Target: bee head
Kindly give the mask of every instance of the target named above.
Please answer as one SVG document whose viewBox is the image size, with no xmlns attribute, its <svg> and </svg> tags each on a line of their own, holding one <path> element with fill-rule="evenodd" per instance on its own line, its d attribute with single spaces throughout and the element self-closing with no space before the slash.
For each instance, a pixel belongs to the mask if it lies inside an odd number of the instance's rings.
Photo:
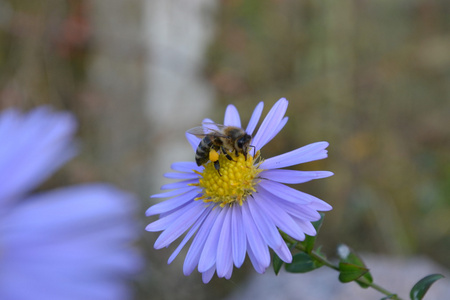
<svg viewBox="0 0 450 300">
<path fill-rule="evenodd" d="M 241 150 L 246 158 L 248 150 L 252 137 L 250 135 L 246 134 L 240 138 L 236 140 L 236 149 Z"/>
</svg>

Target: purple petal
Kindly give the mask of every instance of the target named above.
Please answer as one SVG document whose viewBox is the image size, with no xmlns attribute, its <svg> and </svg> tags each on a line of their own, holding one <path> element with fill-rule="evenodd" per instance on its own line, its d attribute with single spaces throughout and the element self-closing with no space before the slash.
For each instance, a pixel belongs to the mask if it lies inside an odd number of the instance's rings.
<svg viewBox="0 0 450 300">
<path fill-rule="evenodd" d="M 266 180 L 260 180 L 258 187 L 263 189 L 269 193 L 286 201 L 291 202 L 298 204 L 307 204 L 313 201 L 315 197 L 292 188 L 280 183 L 274 181 Z"/>
<path fill-rule="evenodd" d="M 234 105 L 231 104 L 227 106 L 225 114 L 224 121 L 223 125 L 241 127 L 241 123 L 240 118 L 238 111 Z"/>
<path fill-rule="evenodd" d="M 192 172 L 188 173 L 180 173 L 171 172 L 163 174 L 165 175 L 163 176 L 170 179 L 192 179 L 197 178 L 200 176 L 197 174 Z"/>
<path fill-rule="evenodd" d="M 185 187 L 177 189 L 172 191 L 151 195 L 150 198 L 166 198 L 182 194 L 191 190 L 196 190 L 199 192 L 201 192 L 201 190 L 196 187 L 190 186 L 185 186 Z"/>
<path fill-rule="evenodd" d="M 194 179 L 186 180 L 168 184 L 163 185 L 159 188 L 162 190 L 174 189 L 178 189 L 183 188 L 190 185 L 190 184 L 194 184 L 199 182 L 199 179 L 198 178 Z"/>
<path fill-rule="evenodd" d="M 2 143 L 0 150 L 0 199 L 5 200 L 16 197 L 29 191 L 47 178 L 61 166 L 74 156 L 76 152 L 76 148 L 73 142 L 73 137 L 77 126 L 76 121 L 71 114 L 53 112 L 49 107 L 43 106 L 26 113 L 22 113 L 13 109 L 6 110 L 0 114 L 0 139 Z"/>
<path fill-rule="evenodd" d="M 237 268 L 241 267 L 245 259 L 246 249 L 247 242 L 246 241 L 245 231 L 243 228 L 243 224 L 241 210 L 237 205 L 233 205 L 232 210 L 231 230 L 232 236 L 232 252 L 234 263 Z"/>
<path fill-rule="evenodd" d="M 327 150 L 324 149 L 328 147 L 328 142 L 319 142 L 310 144 L 300 148 L 277 156 L 264 160 L 260 167 L 262 169 L 274 169 L 286 167 L 317 160 L 322 159 L 327 157 Z"/>
<path fill-rule="evenodd" d="M 312 209 L 319 211 L 327 211 L 332 210 L 332 206 L 327 203 L 324 201 L 320 199 L 316 198 L 316 199 L 312 201 L 312 202 L 308 204 L 308 208 L 309 207 Z"/>
<path fill-rule="evenodd" d="M 212 266 L 211 268 L 206 271 L 202 273 L 202 280 L 204 284 L 210 283 L 209 282 L 212 278 L 215 272 L 215 266 Z"/>
<path fill-rule="evenodd" d="M 276 200 L 278 205 L 289 214 L 294 217 L 310 221 L 315 221 L 319 220 L 321 216 L 320 215 L 316 210 L 309 207 L 309 205 L 301 205 L 290 202 L 285 201 L 281 198 L 273 197 L 274 198 L 273 200 L 277 199 Z"/>
<path fill-rule="evenodd" d="M 183 213 L 174 221 L 162 232 L 156 241 L 154 245 L 154 249 L 160 249 L 166 247 L 188 230 L 201 215 L 204 212 L 205 208 L 204 204 L 200 202 L 193 202 L 193 205 L 188 205 L 182 209 Z"/>
<path fill-rule="evenodd" d="M 288 117 L 284 117 L 280 122 L 277 127 L 272 133 L 270 137 L 266 140 L 265 140 L 264 144 L 266 144 L 270 142 L 284 127 L 286 124 L 289 118 Z"/>
<path fill-rule="evenodd" d="M 254 221 L 261 234 L 265 241 L 275 252 L 283 261 L 288 262 L 292 262 L 292 256 L 275 225 L 272 220 L 262 213 L 259 207 L 256 203 L 259 199 L 257 197 L 258 194 L 255 193 L 255 199 L 251 198 L 247 198 L 248 205 Z"/>
<path fill-rule="evenodd" d="M 169 258 L 168 260 L 168 264 L 170 264 L 176 257 L 180 252 L 182 249 L 190 239 L 195 233 L 203 222 L 209 213 L 210 211 L 209 209 L 205 209 L 201 216 L 196 220 L 195 224 L 191 227 L 189 231 L 175 250 Z"/>
<path fill-rule="evenodd" d="M 201 226 L 192 243 L 188 251 L 184 262 L 183 269 L 183 273 L 187 276 L 192 273 L 199 261 L 204 245 L 213 225 L 215 222 L 219 214 L 220 209 L 213 209 L 213 207 L 209 207 L 210 211 L 204 222 Z"/>
<path fill-rule="evenodd" d="M 193 170 L 200 171 L 204 168 L 200 166 L 197 166 L 195 162 L 176 162 L 171 165 L 171 169 L 182 172 L 188 172 L 194 173 Z"/>
<path fill-rule="evenodd" d="M 293 217 L 296 222 L 302 229 L 307 235 L 314 236 L 316 235 L 316 231 L 314 227 L 311 222 L 306 220 L 294 217 Z"/>
<path fill-rule="evenodd" d="M 201 139 L 197 137 L 196 136 L 186 132 L 185 135 L 186 138 L 190 144 L 194 152 L 195 152 L 200 143 Z"/>
<path fill-rule="evenodd" d="M 215 124 L 215 123 L 212 119 L 206 118 L 202 121 L 202 125 L 205 127 L 210 128 L 216 130 L 218 130 L 218 128 Z"/>
<path fill-rule="evenodd" d="M 187 203 L 177 209 L 176 211 L 166 214 L 162 217 L 161 217 L 157 220 L 147 225 L 145 229 L 151 232 L 155 232 L 164 230 L 169 226 L 175 222 L 184 214 L 186 209 L 192 208 L 194 206 L 198 204 L 198 202 L 194 201 Z"/>
<path fill-rule="evenodd" d="M 2 234 L 2 272 L 8 276 L 1 276 L 0 299 L 7 299 L 123 299 L 127 290 L 120 278 L 135 273 L 140 267 L 141 261 L 128 243 L 134 241 L 138 234 L 138 225 L 133 217 L 137 202 L 132 196 L 108 185 L 93 184 L 69 187 L 38 194 L 26 199 L 18 206 L 7 214 L 2 216 L 0 227 Z M 119 294 L 104 293 L 103 288 Z M 84 280 L 89 273 L 89 280 Z"/>
<path fill-rule="evenodd" d="M 263 102 L 260 102 L 255 108 L 253 112 L 249 122 L 246 130 L 247 134 L 252 135 L 258 123 L 263 110 L 264 104 Z"/>
<path fill-rule="evenodd" d="M 232 243 L 231 238 L 231 223 L 232 209 L 227 206 L 223 209 L 227 211 L 225 217 L 220 234 L 220 237 L 218 242 L 216 263 L 217 275 L 220 278 L 224 277 L 228 272 L 230 265 L 233 266 L 232 250 L 231 243 Z"/>
<path fill-rule="evenodd" d="M 46 236 L 55 237 L 57 232 L 64 232 L 64 234 L 69 234 L 71 230 L 77 231 L 85 227 L 88 228 L 98 223 L 106 222 L 111 223 L 113 218 L 117 218 L 119 224 L 124 223 L 121 218 L 128 218 L 136 208 L 134 200 L 131 196 L 107 184 L 87 184 L 63 188 L 36 194 L 26 200 L 10 214 L 2 217 L 3 223 L 14 228 L 16 236 L 22 232 L 31 238 L 33 235 L 29 233 L 31 228 L 34 232 L 39 232 L 43 235 L 39 237 L 35 234 L 38 239 Z M 21 221 L 6 220 L 6 218 L 14 218 Z"/>
<path fill-rule="evenodd" d="M 280 127 L 278 127 L 284 116 L 288 105 L 288 101 L 284 98 L 282 98 L 276 102 L 265 118 L 260 127 L 254 138 L 252 143 L 256 150 L 261 149 L 267 142 L 269 140 L 273 137 L 273 133 Z"/>
<path fill-rule="evenodd" d="M 278 204 L 270 195 L 262 191 L 258 193 L 259 197 L 259 201 L 257 203 L 262 211 L 266 214 L 273 220 L 274 224 L 284 232 L 289 235 L 293 238 L 299 241 L 304 240 L 305 236 L 302 229 L 297 224 L 289 214 L 281 208 Z"/>
<path fill-rule="evenodd" d="M 233 264 L 231 264 L 230 263 L 229 268 L 227 272 L 224 277 L 227 279 L 230 279 L 232 275 L 233 269 Z"/>
<path fill-rule="evenodd" d="M 255 271 L 261 274 L 263 274 L 265 271 L 268 265 L 264 264 L 266 263 L 261 263 L 253 252 L 253 251 L 249 243 L 248 242 L 247 248 L 247 252 L 251 262 L 254 267 Z M 270 262 L 269 263 L 270 265 Z"/>
<path fill-rule="evenodd" d="M 268 248 L 256 225 L 255 224 L 249 209 L 247 201 L 245 201 L 241 207 L 243 221 L 248 243 L 247 252 L 252 251 L 259 267 L 259 269 L 263 269 L 267 268 L 270 264 L 270 256 Z"/>
<path fill-rule="evenodd" d="M 176 209 L 184 204 L 189 201 L 195 201 L 193 200 L 198 194 L 197 190 L 194 189 L 187 192 L 181 195 L 156 204 L 150 207 L 146 212 L 146 216 L 150 216 L 154 215 L 168 212 L 172 210 Z"/>
<path fill-rule="evenodd" d="M 213 225 L 206 241 L 203 248 L 198 265 L 198 271 L 202 273 L 206 271 L 212 267 L 216 262 L 217 252 L 220 235 L 221 230 L 223 226 L 227 210 L 229 209 L 216 207 L 216 210 L 220 210 L 219 215 Z"/>
<path fill-rule="evenodd" d="M 258 175 L 262 178 L 278 182 L 288 184 L 298 184 L 310 181 L 316 179 L 325 178 L 333 175 L 333 173 L 328 171 L 298 171 L 294 170 L 274 169 L 268 169 L 270 170 L 265 170 Z"/>
</svg>

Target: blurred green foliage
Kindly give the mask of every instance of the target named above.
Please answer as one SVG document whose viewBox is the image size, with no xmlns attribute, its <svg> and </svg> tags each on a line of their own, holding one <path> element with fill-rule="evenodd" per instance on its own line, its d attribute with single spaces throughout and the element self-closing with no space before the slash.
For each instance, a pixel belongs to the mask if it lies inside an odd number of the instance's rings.
<svg viewBox="0 0 450 300">
<path fill-rule="evenodd" d="M 77 98 L 85 81 L 85 70 L 89 48 L 90 26 L 84 1 L 59 1 L 55 0 L 37 1 L 1 0 L 0 8 L 0 108 L 14 105 L 26 108 L 46 103 L 61 108 L 78 111 L 79 107 Z"/>
<path fill-rule="evenodd" d="M 337 243 L 344 242 L 361 251 L 372 251 L 396 254 L 425 253 L 450 267 L 450 188 L 450 22 L 450 1 L 337 1 L 251 0 L 247 1 L 222 1 L 223 6 L 218 15 L 219 26 L 214 43 L 209 52 L 209 65 L 206 72 L 218 91 L 222 104 L 235 103 L 244 115 L 249 116 L 256 102 L 264 100 L 267 108 L 281 96 L 291 101 L 287 114 L 290 120 L 280 135 L 262 151 L 267 157 L 319 140 L 330 141 L 329 159 L 298 167 L 305 169 L 321 169 L 335 171 L 334 177 L 298 187 L 316 195 L 333 205 L 335 209 L 328 213 L 319 241 L 331 251 Z"/>
</svg>

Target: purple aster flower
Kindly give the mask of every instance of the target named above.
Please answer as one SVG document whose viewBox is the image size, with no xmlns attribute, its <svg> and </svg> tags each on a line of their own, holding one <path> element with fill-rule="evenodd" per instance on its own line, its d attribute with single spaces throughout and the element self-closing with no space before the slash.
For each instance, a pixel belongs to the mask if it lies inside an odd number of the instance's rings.
<svg viewBox="0 0 450 300">
<path fill-rule="evenodd" d="M 284 184 L 297 184 L 334 175 L 327 171 L 302 171 L 281 169 L 299 164 L 322 159 L 327 157 L 327 142 L 314 143 L 272 158 L 264 159 L 260 156 L 260 149 L 273 139 L 284 126 L 289 118 L 285 116 L 288 100 L 281 98 L 271 109 L 251 141 L 252 146 L 246 156 L 241 153 L 229 152 L 231 160 L 221 150 L 219 156 L 220 174 L 211 161 L 199 166 L 193 162 L 176 162 L 170 167 L 177 172 L 167 173 L 165 177 L 179 180 L 178 182 L 161 186 L 162 190 L 172 190 L 151 196 L 154 198 L 173 197 L 151 207 L 146 212 L 147 216 L 159 214 L 159 219 L 149 224 L 145 229 L 152 232 L 162 231 L 155 243 L 154 248 L 159 249 L 167 246 L 186 233 L 180 244 L 169 258 L 168 263 L 172 262 L 189 240 L 193 238 L 185 259 L 183 270 L 185 275 L 189 275 L 197 266 L 204 283 L 208 283 L 216 272 L 219 277 L 231 278 L 233 266 L 241 267 L 247 254 L 257 272 L 263 273 L 270 264 L 269 246 L 284 262 L 292 262 L 292 255 L 281 235 L 279 229 L 298 241 L 304 240 L 306 234 L 312 236 L 317 234 L 311 222 L 320 219 L 319 211 L 329 211 L 332 207 L 320 199 L 287 186 Z M 229 105 L 225 111 L 224 126 L 241 127 L 240 115 L 234 105 Z M 252 136 L 263 110 L 263 102 L 256 106 L 245 132 Z M 187 133 L 186 136 L 195 152 L 202 139 L 198 137 Z M 205 127 L 210 126 L 211 120 L 205 119 L 203 123 Z"/>
<path fill-rule="evenodd" d="M 0 113 L 0 221 L 0 299 L 66 299 L 118 300 L 127 299 L 131 293 L 125 281 L 139 269 L 140 259 L 130 244 L 136 237 L 137 225 L 133 219 L 136 203 L 132 196 L 110 185 L 104 184 L 86 184 L 31 194 L 29 193 L 76 153 L 73 137 L 77 125 L 71 114 L 53 112 L 47 107 L 41 107 L 24 114 L 13 108 Z"/>
</svg>

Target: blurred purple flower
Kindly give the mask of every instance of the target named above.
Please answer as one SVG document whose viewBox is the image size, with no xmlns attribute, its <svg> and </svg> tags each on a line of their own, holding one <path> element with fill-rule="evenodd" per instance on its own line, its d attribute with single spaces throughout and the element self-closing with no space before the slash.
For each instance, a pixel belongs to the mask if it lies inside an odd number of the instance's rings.
<svg viewBox="0 0 450 300">
<path fill-rule="evenodd" d="M 334 175 L 327 171 L 303 171 L 280 169 L 327 157 L 327 142 L 317 142 L 265 160 L 260 157 L 260 149 L 275 137 L 284 126 L 289 118 L 284 116 L 289 102 L 282 97 L 271 109 L 251 141 L 251 147 L 246 157 L 242 154 L 228 152 L 232 159 L 228 159 L 222 152 L 219 157 L 221 175 L 211 161 L 199 167 L 193 162 L 177 162 L 172 165 L 172 169 L 179 172 L 167 173 L 166 177 L 180 180 L 180 181 L 162 186 L 161 190 L 174 189 L 151 196 L 155 198 L 174 197 L 166 201 L 156 204 L 147 210 L 147 216 L 160 215 L 159 219 L 149 224 L 146 229 L 151 232 L 162 231 L 154 246 L 157 250 L 166 247 L 185 233 L 184 238 L 169 259 L 170 264 L 193 236 L 183 267 L 184 274 L 188 275 L 197 267 L 205 283 L 209 282 L 215 273 L 220 277 L 231 278 L 233 266 L 241 267 L 247 254 L 257 272 L 263 273 L 270 264 L 269 246 L 284 261 L 288 263 L 292 261 L 292 255 L 278 230 L 282 230 L 296 240 L 304 240 L 306 234 L 311 236 L 317 234 L 311 222 L 320 219 L 319 211 L 329 211 L 332 207 L 320 199 L 287 186 L 284 184 L 297 184 Z M 229 105 L 225 113 L 224 126 L 242 127 L 240 117 L 235 106 Z M 252 135 L 260 118 L 263 107 L 262 101 L 256 107 L 245 130 L 248 135 Z M 195 152 L 202 138 L 187 133 L 187 138 Z M 204 119 L 204 127 L 211 126 L 212 120 Z"/>
<path fill-rule="evenodd" d="M 129 244 L 137 238 L 137 225 L 133 215 L 136 207 L 135 199 L 130 195 L 108 184 L 87 184 L 62 188 L 50 191 L 31 194 L 29 193 L 77 153 L 72 139 L 76 128 L 76 120 L 68 113 L 55 113 L 47 107 L 40 107 L 26 114 L 12 108 L 0 114 L 0 299 L 63 299 L 122 300 L 130 297 L 131 291 L 126 281 L 132 277 L 140 268 L 141 260 L 135 249 Z"/>
</svg>

